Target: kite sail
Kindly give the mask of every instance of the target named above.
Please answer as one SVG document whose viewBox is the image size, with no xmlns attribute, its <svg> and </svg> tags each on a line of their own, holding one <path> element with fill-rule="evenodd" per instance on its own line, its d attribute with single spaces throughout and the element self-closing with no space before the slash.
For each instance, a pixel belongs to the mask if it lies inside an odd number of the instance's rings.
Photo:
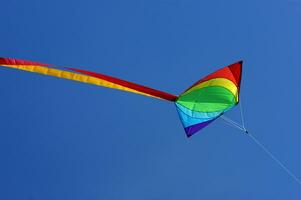
<svg viewBox="0 0 301 200">
<path fill-rule="evenodd" d="M 239 94 L 241 78 L 242 61 L 233 64 L 223 68 L 209 75 L 197 82 L 183 93 L 178 96 L 144 86 L 107 75 L 74 68 L 64 67 L 58 67 L 42 63 L 16 59 L 8 58 L 0 58 L 0 67 L 5 67 L 41 74 L 67 79 L 95 85 L 110 88 L 121 90 L 138 94 L 169 101 L 174 102 L 187 136 L 189 137 L 211 123 L 219 117 L 239 103 Z"/>
<path fill-rule="evenodd" d="M 242 65 L 242 61 L 223 68 L 209 75 L 197 82 L 191 87 L 178 97 L 175 103 L 178 112 L 186 133 L 188 137 L 189 137 L 209 124 L 239 103 L 239 91 L 241 79 Z"/>
</svg>

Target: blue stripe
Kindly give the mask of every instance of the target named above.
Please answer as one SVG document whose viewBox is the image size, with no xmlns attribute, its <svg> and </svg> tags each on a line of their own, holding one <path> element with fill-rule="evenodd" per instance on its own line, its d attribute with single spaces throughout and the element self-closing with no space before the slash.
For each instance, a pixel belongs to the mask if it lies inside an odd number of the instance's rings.
<svg viewBox="0 0 301 200">
<path fill-rule="evenodd" d="M 180 105 L 179 103 L 175 103 L 177 108 L 180 110 L 185 114 L 191 117 L 201 119 L 210 119 L 214 118 L 218 116 L 222 113 L 226 111 L 225 110 L 221 111 L 213 112 L 201 112 L 193 111 L 189 109 L 184 106 Z"/>
<path fill-rule="evenodd" d="M 190 116 L 186 114 L 181 110 L 177 107 L 177 110 L 181 121 L 184 127 L 184 128 L 194 125 L 205 122 L 209 121 L 216 118 L 217 117 L 219 116 L 217 116 L 212 118 L 195 118 Z"/>
</svg>

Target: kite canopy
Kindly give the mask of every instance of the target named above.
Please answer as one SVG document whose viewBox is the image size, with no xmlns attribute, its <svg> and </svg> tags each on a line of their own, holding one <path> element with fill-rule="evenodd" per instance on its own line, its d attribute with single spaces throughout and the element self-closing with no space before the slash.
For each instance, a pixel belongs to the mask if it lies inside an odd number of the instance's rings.
<svg viewBox="0 0 301 200">
<path fill-rule="evenodd" d="M 242 61 L 236 63 L 223 68 L 209 75 L 202 79 L 197 82 L 183 93 L 179 96 L 175 103 L 178 112 L 186 133 L 188 137 L 192 136 L 195 133 L 208 125 L 227 111 L 235 106 L 239 101 L 239 92 L 241 79 L 242 65 Z"/>
</svg>

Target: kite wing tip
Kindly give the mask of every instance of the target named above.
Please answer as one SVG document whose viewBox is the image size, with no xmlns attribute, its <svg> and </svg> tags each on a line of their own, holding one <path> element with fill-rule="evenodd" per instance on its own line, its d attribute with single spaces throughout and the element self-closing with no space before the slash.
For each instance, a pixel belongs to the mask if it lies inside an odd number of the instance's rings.
<svg viewBox="0 0 301 200">
<path fill-rule="evenodd" d="M 186 134 L 186 137 L 189 138 L 193 135 L 190 135 Z"/>
</svg>

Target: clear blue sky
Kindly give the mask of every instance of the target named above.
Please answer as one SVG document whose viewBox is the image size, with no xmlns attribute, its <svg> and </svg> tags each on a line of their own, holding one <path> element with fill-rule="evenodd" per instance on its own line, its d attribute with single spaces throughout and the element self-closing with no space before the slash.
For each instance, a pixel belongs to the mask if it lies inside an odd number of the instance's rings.
<svg viewBox="0 0 301 200">
<path fill-rule="evenodd" d="M 190 200 L 208 199 L 251 200 L 282 199 L 299 200 L 301 196 L 301 187 L 277 165 L 248 137 L 219 121 L 187 140 L 173 104 L 146 97 L 60 79 L 7 69 L 0 69 L 1 110 L 0 119 L 0 199 L 11 200 L 64 200 L 68 199 L 151 200 L 155 199 Z M 301 68 L 300 56 L 301 36 L 301 0 L 268 1 L 256 0 L 250 1 L 232 0 L 228 1 L 170 0 L 148 0 L 73 1 L 57 0 L 45 1 L 31 0 L 23 1 L 11 0 L 1 2 L 0 54 L 4 57 L 12 57 L 86 69 L 119 77 L 176 94 L 180 93 L 195 81 L 218 68 L 242 59 L 244 63 L 242 94 L 247 128 L 301 178 L 300 116 L 301 108 L 300 80 Z M 239 121 L 239 113 L 237 108 L 228 114 Z"/>
</svg>

